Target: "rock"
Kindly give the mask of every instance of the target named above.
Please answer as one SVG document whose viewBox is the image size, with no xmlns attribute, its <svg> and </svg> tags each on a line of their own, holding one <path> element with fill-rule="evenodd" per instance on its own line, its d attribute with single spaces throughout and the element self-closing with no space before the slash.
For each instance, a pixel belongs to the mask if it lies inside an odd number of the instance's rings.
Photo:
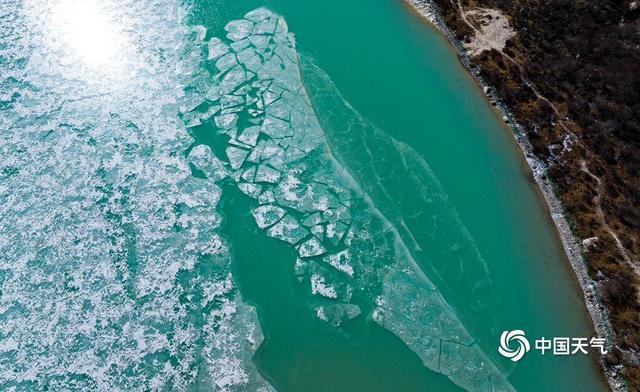
<svg viewBox="0 0 640 392">
<path fill-rule="evenodd" d="M 600 239 L 596 236 L 582 240 L 582 244 L 585 249 L 585 250 L 589 250 L 595 247 L 596 243 L 596 242 Z"/>
</svg>

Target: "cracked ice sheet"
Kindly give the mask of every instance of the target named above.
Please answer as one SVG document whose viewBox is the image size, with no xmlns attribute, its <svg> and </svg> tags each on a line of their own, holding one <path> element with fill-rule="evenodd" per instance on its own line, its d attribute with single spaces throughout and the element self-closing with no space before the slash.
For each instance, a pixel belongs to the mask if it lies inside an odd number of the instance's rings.
<svg viewBox="0 0 640 392">
<path fill-rule="evenodd" d="M 474 341 L 452 309 L 442 298 L 434 285 L 417 267 L 396 229 L 377 209 L 355 180 L 331 155 L 300 78 L 295 42 L 283 18 L 263 7 L 227 24 L 227 38 L 209 42 L 209 57 L 216 58 L 223 52 L 238 59 L 239 64 L 228 71 L 225 67 L 206 77 L 225 94 L 246 95 L 245 104 L 234 108 L 234 119 L 215 117 L 213 122 L 217 128 L 211 132 L 228 134 L 226 152 L 239 188 L 259 205 L 252 212 L 258 225 L 268 235 L 297 247 L 300 257 L 292 267 L 309 290 L 312 308 L 318 317 L 337 327 L 358 315 L 360 311 L 350 301 L 355 290 L 366 296 L 375 307 L 373 318 L 398 336 L 423 359 L 426 367 L 444 374 L 461 387 L 471 390 L 482 390 L 484 380 L 504 390 L 512 388 L 504 375 Z M 196 98 L 211 100 L 213 105 L 223 104 L 208 94 L 208 86 L 191 89 Z M 407 303 L 401 293 L 411 293 L 424 308 L 408 309 L 416 304 Z M 446 341 L 457 346 L 445 345 L 441 355 L 440 341 Z M 250 119 L 248 127 L 241 125 L 243 119 Z M 464 352 L 465 358 L 456 358 L 454 354 Z M 240 144 L 250 152 L 237 151 Z"/>
<path fill-rule="evenodd" d="M 487 357 L 467 332 L 455 313 L 451 312 L 441 296 L 421 272 L 409 269 L 400 269 L 398 264 L 390 273 L 384 284 L 383 294 L 377 298 L 377 306 L 372 315 L 373 320 L 392 331 L 420 356 L 426 366 L 445 375 L 458 385 L 467 390 L 476 391 L 498 390 L 503 391 L 514 390 L 497 366 Z"/>
<path fill-rule="evenodd" d="M 0 22 L 3 39 L 0 90 L 0 156 L 0 281 L 3 289 L 0 298 L 0 389 L 26 390 L 114 391 L 175 390 L 203 387 L 221 391 L 272 390 L 254 368 L 251 357 L 263 339 L 254 309 L 243 303 L 230 273 L 227 245 L 217 233 L 222 217 L 215 211 L 222 191 L 215 183 L 192 177 L 184 153 L 192 142 L 178 114 L 178 107 L 194 108 L 194 100 L 177 100 L 184 77 L 199 67 L 200 53 L 189 53 L 190 41 L 204 38 L 204 28 L 189 30 L 180 16 L 186 12 L 176 3 L 160 0 L 87 2 L 29 0 L 3 3 Z M 115 58 L 100 42 L 69 52 L 64 29 L 79 23 L 72 15 L 93 16 L 93 6 L 117 28 Z M 193 149 L 189 159 L 208 168 L 207 175 L 218 179 L 227 175 L 216 161 L 206 159 L 210 151 Z"/>
<path fill-rule="evenodd" d="M 475 329 L 487 350 L 494 351 L 488 340 L 501 327 L 501 307 L 494 291 L 489 268 L 473 238 L 467 230 L 425 159 L 410 146 L 395 140 L 360 114 L 344 99 L 327 74 L 310 60 L 303 57 L 302 63 L 312 98 L 325 132 L 332 141 L 333 154 L 350 165 L 349 170 L 389 224 L 396 228 L 403 242 L 411 249 L 416 260 L 438 287 L 444 288 L 449 293 L 448 302 L 461 315 L 475 320 L 477 325 Z M 503 359 L 493 357 L 507 367 L 512 367 Z M 327 235 L 334 231 L 327 227 Z M 412 211 L 406 215 L 401 211 Z"/>
</svg>

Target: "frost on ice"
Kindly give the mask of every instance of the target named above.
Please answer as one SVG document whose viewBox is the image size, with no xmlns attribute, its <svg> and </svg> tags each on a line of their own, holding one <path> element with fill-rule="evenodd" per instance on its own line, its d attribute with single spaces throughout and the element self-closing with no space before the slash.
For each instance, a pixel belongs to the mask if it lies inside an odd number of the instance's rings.
<svg viewBox="0 0 640 392">
<path fill-rule="evenodd" d="M 263 205 L 253 210 L 253 215 L 258 226 L 262 229 L 266 228 L 273 225 L 283 217 L 286 213 L 284 209 L 275 205 Z"/>
<path fill-rule="evenodd" d="M 2 3 L 0 82 L 0 228 L 0 390 L 131 391 L 205 389 L 220 391 L 272 390 L 252 364 L 252 356 L 263 339 L 254 309 L 242 302 L 230 274 L 230 261 L 226 242 L 217 234 L 222 218 L 215 210 L 222 191 L 214 181 L 224 179 L 233 168 L 217 159 L 207 146 L 197 146 L 184 156 L 193 141 L 178 114 L 180 108 L 195 109 L 194 100 L 176 97 L 187 76 L 197 69 L 202 56 L 187 49 L 202 42 L 204 28 L 188 29 L 180 16 L 186 11 L 169 1 L 28 1 Z M 105 17 L 117 30 L 118 54 L 112 58 L 100 41 L 88 46 L 69 30 L 86 25 L 86 20 L 102 22 Z M 211 61 L 229 51 L 219 40 L 208 45 Z M 194 124 L 217 113 L 217 107 L 184 120 Z M 190 165 L 202 171 L 210 181 L 192 176 Z M 219 121 L 224 127 L 235 127 L 234 119 L 226 116 Z M 241 154 L 232 154 L 237 164 L 241 164 Z"/>
</svg>

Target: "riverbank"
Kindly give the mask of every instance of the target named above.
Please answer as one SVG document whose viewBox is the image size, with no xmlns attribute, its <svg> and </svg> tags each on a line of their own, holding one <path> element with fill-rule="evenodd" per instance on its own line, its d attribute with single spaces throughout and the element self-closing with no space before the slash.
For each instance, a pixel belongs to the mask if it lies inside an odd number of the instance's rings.
<svg viewBox="0 0 640 392">
<path fill-rule="evenodd" d="M 479 67 L 470 57 L 464 47 L 462 42 L 457 39 L 438 12 L 435 6 L 429 0 L 404 0 L 408 5 L 421 17 L 433 24 L 446 38 L 455 49 L 461 62 L 477 82 L 488 99 L 494 107 L 496 111 L 510 128 L 522 152 L 543 197 L 550 216 L 554 224 L 568 260 L 580 286 L 586 307 L 597 335 L 606 338 L 609 344 L 613 345 L 613 336 L 606 309 L 601 302 L 596 282 L 589 276 L 579 240 L 573 232 L 565 214 L 564 208 L 556 193 L 555 187 L 547 174 L 547 165 L 537 157 L 531 143 L 510 109 L 495 92 L 494 88 L 481 76 Z M 597 359 L 608 383 L 613 391 L 622 391 L 626 389 L 617 372 L 607 367 L 602 356 L 598 356 Z"/>
</svg>

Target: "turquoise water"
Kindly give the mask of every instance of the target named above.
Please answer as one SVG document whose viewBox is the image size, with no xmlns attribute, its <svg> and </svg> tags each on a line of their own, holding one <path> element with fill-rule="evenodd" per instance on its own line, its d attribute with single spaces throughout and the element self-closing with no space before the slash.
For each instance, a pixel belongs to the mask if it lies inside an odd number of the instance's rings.
<svg viewBox="0 0 640 392">
<path fill-rule="evenodd" d="M 524 329 L 529 337 L 592 336 L 588 318 L 552 227 L 510 135 L 437 32 L 418 19 L 399 1 L 303 2 L 200 1 L 182 4 L 159 0 L 116 4 L 30 2 L 10 5 L 0 26 L 7 39 L 2 66 L 2 126 L 8 130 L 2 141 L 0 250 L 1 314 L 0 386 L 7 389 L 135 390 L 164 389 L 318 391 L 525 390 L 606 389 L 591 358 L 587 356 L 554 357 L 531 351 L 516 365 L 496 353 L 502 330 Z M 263 4 L 279 14 L 263 9 L 242 15 Z M 90 28 L 95 32 L 89 41 L 81 33 Z"/>
</svg>

